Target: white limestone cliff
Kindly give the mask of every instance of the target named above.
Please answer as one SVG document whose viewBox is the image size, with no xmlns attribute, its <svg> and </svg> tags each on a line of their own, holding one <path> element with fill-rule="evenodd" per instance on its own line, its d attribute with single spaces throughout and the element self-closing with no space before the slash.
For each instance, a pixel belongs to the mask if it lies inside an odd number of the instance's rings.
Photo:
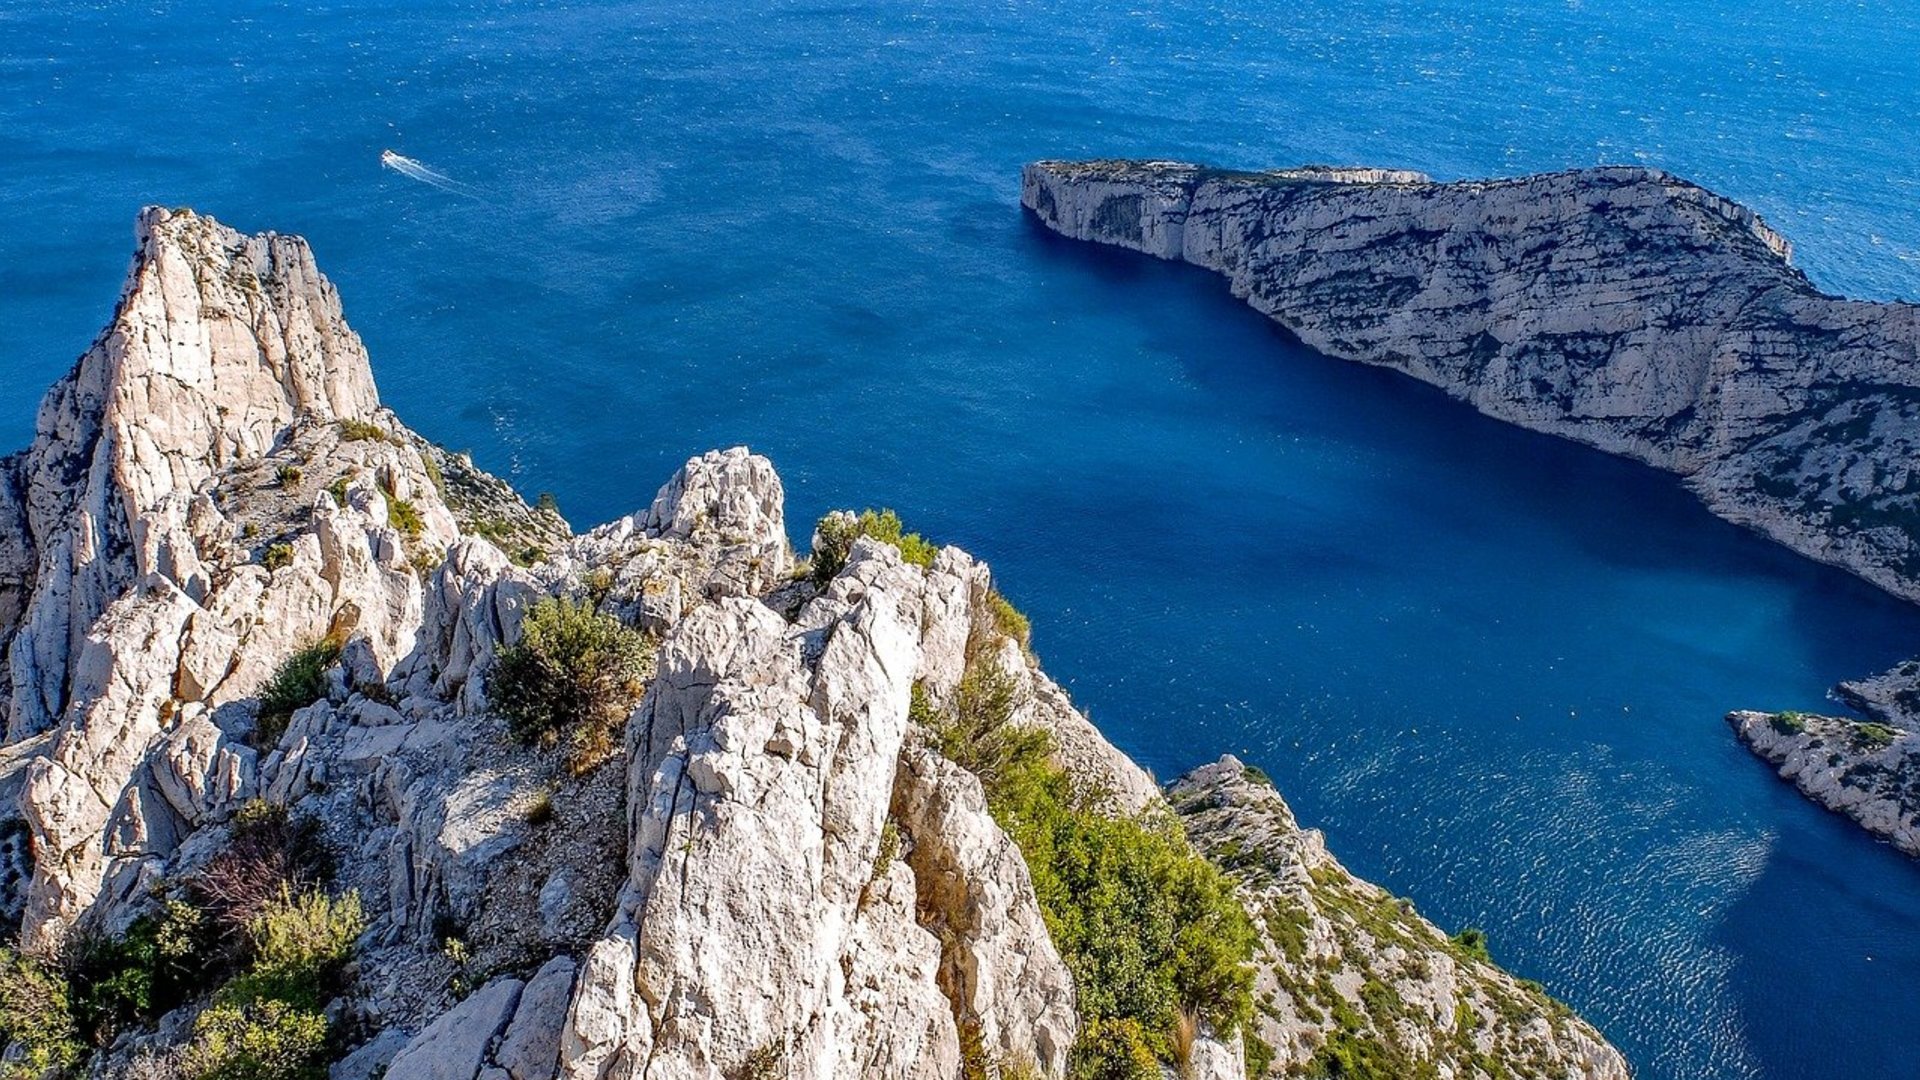
<svg viewBox="0 0 1920 1080">
<path fill-rule="evenodd" d="M 315 824 L 368 918 L 348 988 L 328 1010 L 359 1043 L 332 1067 L 335 1080 L 568 1080 L 743 1076 L 765 1066 L 787 1077 L 947 1077 L 1028 1067 L 1059 1076 L 1078 1035 L 1077 987 L 1051 936 L 1021 851 L 995 821 L 979 780 L 935 751 L 910 714 L 913 691 L 950 703 L 973 655 L 992 655 L 1019 689 L 1014 722 L 1048 730 L 1059 761 L 1118 813 L 1165 812 L 1156 784 L 1098 733 L 1028 652 L 994 625 L 991 571 L 952 547 L 923 567 L 866 538 L 824 584 L 796 577 L 779 476 L 743 447 L 691 457 L 646 509 L 584 533 L 408 430 L 378 403 L 366 358 L 303 241 L 242 235 L 190 212 L 146 211 L 124 301 L 101 340 L 48 396 L 35 444 L 0 468 L 0 641 L 9 654 L 10 723 L 0 768 L 1 913 L 18 922 L 22 949 L 47 956 L 75 931 L 119 934 L 224 849 L 240 807 L 259 799 Z M 520 640 L 526 611 L 549 595 L 579 599 L 658 639 L 649 685 L 608 762 L 575 772 L 551 749 L 520 744 L 489 709 L 486 688 L 499 650 Z M 260 689 L 291 655 L 324 640 L 337 647 L 321 696 L 295 709 L 277 738 L 255 715 Z M 120 1076 L 176 1057 L 202 999 L 95 1054 L 93 1076 Z M 1200 1035 L 1191 1065 L 1206 1080 L 1245 1072 L 1239 1040 Z M 1567 1077 L 1611 1077 L 1610 1059 L 1565 1056 Z"/>
<path fill-rule="evenodd" d="M 1195 264 L 1224 274 L 1235 294 L 1326 355 L 1394 368 L 1442 389 L 1486 414 L 1677 472 L 1712 511 L 1816 560 L 1841 566 L 1904 598 L 1920 600 L 1920 321 L 1920 307 L 1853 301 L 1821 295 L 1791 263 L 1789 243 L 1744 206 L 1654 169 L 1613 167 L 1498 180 L 1436 183 L 1411 172 L 1313 169 L 1247 173 L 1152 161 L 1044 161 L 1024 169 L 1022 202 L 1043 224 L 1065 235 Z"/>
</svg>

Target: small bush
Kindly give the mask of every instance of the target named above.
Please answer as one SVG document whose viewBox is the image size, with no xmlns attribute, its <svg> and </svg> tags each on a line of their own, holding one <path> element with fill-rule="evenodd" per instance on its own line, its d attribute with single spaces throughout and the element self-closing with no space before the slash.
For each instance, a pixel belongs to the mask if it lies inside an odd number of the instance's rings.
<svg viewBox="0 0 1920 1080">
<path fill-rule="evenodd" d="M 303 476 L 302 470 L 296 466 L 288 464 L 281 464 L 276 471 L 276 479 L 278 484 L 283 487 L 289 487 L 297 485 L 301 480 Z"/>
<path fill-rule="evenodd" d="M 885 820 L 875 858 L 869 874 L 868 884 L 871 885 L 880 880 L 900 856 L 902 848 L 902 835 L 898 821 L 890 814 Z"/>
<path fill-rule="evenodd" d="M 523 814 L 524 820 L 529 824 L 537 827 L 550 823 L 554 818 L 556 812 L 553 789 L 543 788 L 536 792 L 534 797 Z"/>
<path fill-rule="evenodd" d="M 446 498 L 448 490 L 444 474 L 435 454 L 429 451 L 422 454 L 421 459 L 425 470 L 431 483 L 444 502 Z"/>
<path fill-rule="evenodd" d="M 551 492 L 540 492 L 537 497 L 535 507 L 537 511 L 557 517 L 561 516 L 559 506 L 555 497 Z"/>
<path fill-rule="evenodd" d="M 293 818 L 285 807 L 256 799 L 246 804 L 233 819 L 227 844 L 187 881 L 187 890 L 218 932 L 236 965 L 246 959 L 243 954 L 248 928 L 287 892 L 301 893 L 324 886 L 333 875 L 333 857 L 322 839 L 320 822 L 310 817 Z"/>
<path fill-rule="evenodd" d="M 938 751 L 979 778 L 989 792 L 1004 788 L 1024 774 L 1045 767 L 1053 746 L 1045 729 L 1012 724 L 1012 715 L 1018 703 L 1019 684 L 994 660 L 986 657 L 969 667 L 957 692 L 954 709 L 950 713 L 924 712 L 934 718 L 929 730 Z"/>
<path fill-rule="evenodd" d="M 389 523 L 409 538 L 416 539 L 421 535 L 425 528 L 424 518 L 414 504 L 409 500 L 395 496 L 388 499 L 388 513 Z"/>
<path fill-rule="evenodd" d="M 1770 717 L 1770 724 L 1779 733 L 1785 735 L 1797 735 L 1802 734 L 1806 731 L 1805 714 L 1800 712 L 1788 710 L 1776 713 Z"/>
<path fill-rule="evenodd" d="M 327 491 L 336 505 L 343 508 L 347 505 L 347 495 L 351 480 L 347 474 L 343 474 L 329 484 Z"/>
<path fill-rule="evenodd" d="M 292 545 L 287 542 L 276 542 L 268 546 L 264 551 L 261 557 L 261 564 L 270 571 L 274 571 L 292 564 L 294 553 Z"/>
<path fill-rule="evenodd" d="M 1068 1072 L 1072 1080 L 1161 1080 L 1160 1055 L 1155 1052 L 1148 1034 L 1136 1019 L 1094 1019 L 1086 1020 L 1071 1054 Z"/>
<path fill-rule="evenodd" d="M 988 609 L 998 630 L 1004 635 L 1012 639 L 1025 651 L 1031 649 L 1031 625 L 1029 619 L 996 590 L 988 594 Z"/>
<path fill-rule="evenodd" d="M 325 640 L 299 650 L 284 662 L 259 693 L 256 711 L 256 728 L 253 741 L 256 748 L 266 752 L 277 745 L 295 711 L 325 697 L 328 690 L 326 672 L 339 658 L 340 646 L 333 641 Z"/>
<path fill-rule="evenodd" d="M 338 990 L 355 942 L 367 926 L 356 892 L 337 899 L 316 888 L 297 894 L 285 889 L 247 928 L 254 959 L 250 968 L 221 991 L 220 997 L 234 1003 L 275 1000 L 318 1011 Z"/>
<path fill-rule="evenodd" d="M 9 949 L 0 949 L 0 1042 L 7 1050 L 8 1060 L 0 1066 L 0 1077 L 28 1079 L 77 1064 L 86 1051 L 71 1009 L 68 984 L 59 972 L 50 970 L 37 961 Z"/>
<path fill-rule="evenodd" d="M 1887 725 L 1874 722 L 1863 722 L 1854 724 L 1850 736 L 1857 750 L 1874 751 L 1883 749 L 1892 744 L 1901 734 L 1898 730 Z"/>
<path fill-rule="evenodd" d="M 1493 963 L 1488 947 L 1488 938 L 1484 931 L 1477 928 L 1466 928 L 1449 937 L 1453 944 L 1465 955 L 1488 965 Z"/>
<path fill-rule="evenodd" d="M 243 1003 L 216 1003 L 196 1019 L 193 1039 L 182 1058 L 183 1073 L 192 1080 L 324 1080 L 327 1074 L 328 1024 L 322 1013 L 273 999 Z"/>
<path fill-rule="evenodd" d="M 645 637 L 612 616 L 568 599 L 545 598 L 533 605 L 524 619 L 522 639 L 513 646 L 502 648 L 486 689 L 491 707 L 507 721 L 514 735 L 527 744 L 549 745 L 565 740 L 569 764 L 577 774 L 593 767 L 612 752 L 614 737 L 642 691 L 652 648 Z"/>
<path fill-rule="evenodd" d="M 372 441 L 385 442 L 390 440 L 386 431 L 378 425 L 356 419 L 345 419 L 340 422 L 340 430 L 343 441 Z"/>
<path fill-rule="evenodd" d="M 779 1042 L 769 1042 L 758 1047 L 747 1055 L 740 1064 L 724 1073 L 725 1080 L 779 1080 L 784 1075 L 786 1062 L 783 1048 Z"/>
<path fill-rule="evenodd" d="M 81 1031 L 95 1044 L 104 1045 L 129 1025 L 151 1021 L 182 1004 L 203 989 L 211 968 L 214 940 L 208 920 L 199 908 L 179 900 L 169 900 L 155 913 L 138 918 L 121 938 L 82 934 L 67 943 L 65 967 L 72 994 L 72 1013 Z"/>
<path fill-rule="evenodd" d="M 824 585 L 844 568 L 854 542 L 862 535 L 892 545 L 900 552 L 905 562 L 923 567 L 931 566 L 939 548 L 918 534 L 904 533 L 900 517 L 891 509 L 876 510 L 866 509 L 856 516 L 845 513 L 828 514 L 817 522 L 811 559 L 811 572 L 815 582 Z"/>
</svg>

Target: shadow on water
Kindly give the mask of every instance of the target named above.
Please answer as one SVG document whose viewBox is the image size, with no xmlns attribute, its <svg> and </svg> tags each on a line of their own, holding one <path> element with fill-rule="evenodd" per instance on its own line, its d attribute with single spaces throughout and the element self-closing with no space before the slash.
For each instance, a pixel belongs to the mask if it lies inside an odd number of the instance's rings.
<svg viewBox="0 0 1920 1080">
<path fill-rule="evenodd" d="M 1392 369 L 1328 357 L 1232 295 L 1221 275 L 1200 267 L 1059 236 L 1022 210 L 1021 247 L 1051 273 L 1081 279 L 1110 297 L 1110 312 L 1143 326 L 1152 347 L 1210 392 L 1209 400 L 1234 411 L 1221 419 L 1322 439 L 1403 464 L 1396 474 L 1376 479 L 1424 515 L 1466 529 L 1490 507 L 1499 507 L 1498 518 L 1541 528 L 1594 563 L 1643 574 L 1711 572 L 1764 578 L 1784 585 L 1794 622 L 1803 624 L 1812 663 L 1835 680 L 1868 676 L 1920 651 L 1920 611 L 1848 571 L 1814 561 L 1711 513 L 1677 476 L 1645 464 L 1484 415 L 1439 388 Z M 1726 707 L 1808 707 L 1819 702 L 1743 701 Z M 1864 642 L 1886 643 L 1869 665 L 1861 667 Z M 1848 628 L 1831 633 L 1834 611 L 1848 612 Z M 1408 476 L 1406 462 L 1420 463 Z"/>
<path fill-rule="evenodd" d="M 1737 959 L 1732 985 L 1739 988 L 1743 1014 L 1750 1019 L 1745 1034 L 1760 1061 L 1792 1062 L 1815 1057 L 1834 1039 L 1834 1030 L 1911 1030 L 1911 1005 L 1891 995 L 1850 995 L 1844 1011 L 1814 1005 L 1831 986 L 1920 985 L 1920 916 L 1912 900 L 1920 891 L 1920 864 L 1874 839 L 1837 814 L 1823 813 L 1809 817 L 1788 815 L 1762 870 L 1718 921 L 1714 940 Z M 1852 1080 L 1907 1080 L 1916 1074 L 1913 1056 L 1895 1045 L 1856 1043 L 1845 1074 Z M 1862 859 L 1900 863 L 1884 875 L 1857 876 L 1844 869 Z M 1807 903 L 1809 879 L 1845 903 L 1817 906 Z M 1776 796 L 1784 802 L 1803 798 L 1781 781 Z"/>
</svg>

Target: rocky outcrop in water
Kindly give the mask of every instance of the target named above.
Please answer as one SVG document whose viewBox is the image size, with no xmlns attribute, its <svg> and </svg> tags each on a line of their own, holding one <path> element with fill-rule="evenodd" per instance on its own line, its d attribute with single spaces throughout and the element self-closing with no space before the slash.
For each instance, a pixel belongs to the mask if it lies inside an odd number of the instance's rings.
<svg viewBox="0 0 1920 1080">
<path fill-rule="evenodd" d="M 1007 629 L 987 566 L 950 547 L 919 566 L 891 544 L 861 538 L 824 581 L 797 574 L 779 476 L 742 447 L 690 458 L 644 510 L 577 536 L 551 507 L 529 507 L 505 484 L 410 432 L 378 403 L 365 354 L 301 240 L 244 236 L 191 212 L 146 211 L 125 297 L 103 338 L 48 396 L 34 445 L 0 469 L 0 639 L 9 654 L 10 725 L 0 760 L 0 906 L 28 956 L 128 940 L 178 908 L 270 820 L 326 849 L 334 895 L 358 897 L 357 943 L 324 1022 L 352 1047 L 331 1066 L 334 1080 L 604 1080 L 608 1078 L 1060 1075 L 1080 1034 L 1080 987 L 1055 943 L 1023 852 L 996 820 L 980 779 L 941 755 L 914 709 L 950 706 L 983 657 L 1009 679 L 1012 729 L 1047 731 L 1054 759 L 1110 815 L 1165 815 L 1168 805 L 1151 778 L 1102 738 Z M 1456 1075 L 1615 1078 L 1626 1069 L 1590 1029 L 1492 969 L 1455 958 L 1431 927 L 1390 940 L 1348 938 L 1330 921 L 1297 956 L 1272 937 L 1256 962 L 1279 1071 L 1355 1045 L 1412 1046 Z M 548 598 L 564 598 L 651 638 L 645 690 L 604 755 L 582 761 L 513 733 L 491 705 L 488 684 Z M 187 1077 L 231 991 L 196 986 L 165 1016 L 115 1026 L 82 1068 L 97 1077 Z M 1406 969 L 1428 957 L 1444 978 L 1433 999 L 1470 974 L 1487 1020 L 1413 1010 L 1360 1032 L 1327 1025 L 1322 982 L 1355 991 L 1354 973 Z M 1220 820 L 1207 772 L 1175 793 L 1201 846 L 1245 874 L 1226 846 L 1291 851 L 1304 841 L 1276 796 L 1245 819 Z M 1185 1051 L 1192 1076 L 1225 1079 L 1246 1072 L 1241 1040 L 1199 1030 Z M 273 723 L 263 705 L 305 655 L 317 681 Z M 1248 902 L 1272 911 L 1265 878 L 1245 877 Z M 1341 895 L 1374 895 L 1339 871 Z M 1320 851 L 1307 871 L 1338 868 Z"/>
<path fill-rule="evenodd" d="M 1770 713 L 1736 710 L 1726 718 L 1740 739 L 1812 800 L 1849 817 L 1871 833 L 1884 838 L 1909 855 L 1920 856 L 1920 741 L 1909 728 L 1895 727 L 1881 721 L 1788 712 Z"/>
</svg>

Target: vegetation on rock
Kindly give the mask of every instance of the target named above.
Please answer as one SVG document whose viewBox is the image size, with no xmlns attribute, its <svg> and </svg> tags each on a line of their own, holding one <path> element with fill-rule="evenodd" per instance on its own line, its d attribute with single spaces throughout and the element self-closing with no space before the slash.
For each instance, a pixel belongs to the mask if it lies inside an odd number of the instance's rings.
<svg viewBox="0 0 1920 1080">
<path fill-rule="evenodd" d="M 180 1080 L 323 1080 L 333 1045 L 325 1006 L 343 989 L 348 962 L 366 924 L 357 894 L 334 897 L 324 889 L 332 863 L 313 823 L 290 820 L 285 808 L 256 801 L 237 814 L 228 843 L 191 879 L 116 937 L 80 929 L 67 943 L 58 965 L 0 949 L 0 1034 L 8 1046 L 0 1080 L 39 1080 L 74 1076 L 94 1048 L 107 1047 L 128 1031 L 154 1025 L 166 1014 L 201 999 L 205 1002 L 182 1053 L 155 1067 Z"/>
<path fill-rule="evenodd" d="M 385 442 L 390 440 L 386 431 L 378 425 L 356 419 L 345 419 L 340 421 L 340 430 L 343 441 L 374 441 Z"/>
<path fill-rule="evenodd" d="M 253 741 L 257 749 L 268 750 L 277 745 L 294 712 L 326 696 L 327 690 L 326 672 L 340 656 L 340 644 L 328 639 L 303 648 L 283 662 L 259 693 L 256 711 L 256 726 Z"/>
<path fill-rule="evenodd" d="M 0 1046 L 6 1053 L 0 1064 L 0 1078 L 7 1080 L 30 1080 L 65 1069 L 79 1061 L 86 1051 L 71 1009 L 69 987 L 64 976 L 39 961 L 9 949 L 0 949 Z"/>
<path fill-rule="evenodd" d="M 291 543 L 277 542 L 268 546 L 261 555 L 261 563 L 267 570 L 272 571 L 291 565 L 294 553 Z"/>
<path fill-rule="evenodd" d="M 653 649 L 648 639 L 613 616 L 597 611 L 589 604 L 564 598 L 546 598 L 535 603 L 524 618 L 521 641 L 501 649 L 486 689 L 491 707 L 507 721 L 513 734 L 525 743 L 549 746 L 564 742 L 569 765 L 577 774 L 593 768 L 612 752 L 617 731 L 642 692 Z"/>
<path fill-rule="evenodd" d="M 950 710 L 937 709 L 917 692 L 912 712 L 941 752 L 982 779 L 993 815 L 1024 854 L 1049 932 L 1074 977 L 1083 1028 L 1070 1067 L 1075 1080 L 1158 1080 L 1161 1064 L 1180 1064 L 1183 1026 L 1201 1023 L 1220 1034 L 1243 1030 L 1252 1016 L 1254 928 L 1226 876 L 1192 849 L 1173 821 L 1109 814 L 1100 793 L 1083 790 L 1051 759 L 1052 741 L 1046 731 L 1013 723 L 1019 684 L 982 648 L 971 662 Z"/>
<path fill-rule="evenodd" d="M 813 550 L 811 554 L 811 576 L 816 583 L 823 585 L 837 575 L 845 565 L 855 541 L 863 536 L 895 546 L 905 562 L 922 567 L 931 566 L 939 547 L 916 533 L 905 533 L 900 517 L 891 509 L 876 510 L 869 508 L 856 515 L 845 512 L 835 512 L 820 519 L 816 526 Z"/>
</svg>

